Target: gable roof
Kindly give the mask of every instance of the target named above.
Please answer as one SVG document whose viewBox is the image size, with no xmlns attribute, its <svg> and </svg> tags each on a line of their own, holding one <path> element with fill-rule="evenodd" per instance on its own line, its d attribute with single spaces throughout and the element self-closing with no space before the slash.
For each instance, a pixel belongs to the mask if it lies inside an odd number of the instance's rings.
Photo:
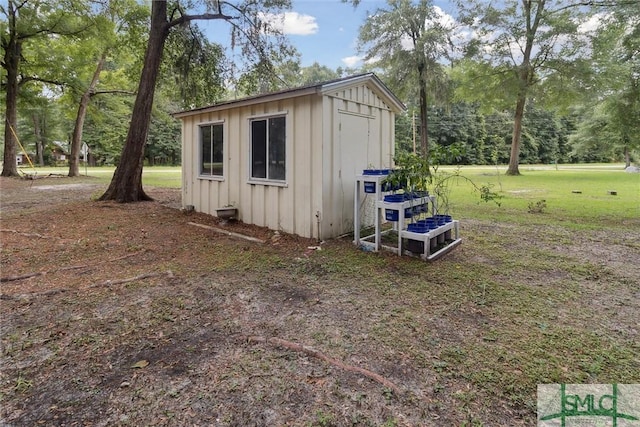
<svg viewBox="0 0 640 427">
<path fill-rule="evenodd" d="M 313 94 L 324 95 L 331 91 L 337 90 L 359 84 L 364 83 L 370 86 L 390 107 L 396 114 L 406 110 L 405 106 L 374 73 L 365 73 L 347 77 L 309 85 L 301 87 L 287 89 L 275 92 L 247 97 L 235 100 L 225 101 L 212 105 L 179 112 L 173 114 L 174 117 L 179 118 L 185 117 L 201 113 L 228 109 L 284 99 Z"/>
</svg>

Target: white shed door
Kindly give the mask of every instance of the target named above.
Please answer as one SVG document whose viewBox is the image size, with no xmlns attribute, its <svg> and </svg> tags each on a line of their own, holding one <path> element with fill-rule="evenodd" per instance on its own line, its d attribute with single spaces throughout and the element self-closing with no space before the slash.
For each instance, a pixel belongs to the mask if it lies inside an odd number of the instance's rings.
<svg viewBox="0 0 640 427">
<path fill-rule="evenodd" d="M 338 216 L 338 224 L 334 224 L 338 235 L 353 231 L 354 198 L 355 176 L 362 173 L 363 169 L 367 167 L 368 150 L 371 120 L 368 116 L 347 113 L 342 111 L 338 113 L 339 119 L 338 138 L 334 155 L 334 162 L 337 173 L 335 180 L 333 199 L 334 199 L 334 211 Z"/>
</svg>

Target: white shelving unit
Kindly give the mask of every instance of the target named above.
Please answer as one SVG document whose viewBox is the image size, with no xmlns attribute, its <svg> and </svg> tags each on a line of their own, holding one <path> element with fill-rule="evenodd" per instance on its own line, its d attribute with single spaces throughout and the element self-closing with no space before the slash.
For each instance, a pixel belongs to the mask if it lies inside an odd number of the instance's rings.
<svg viewBox="0 0 640 427">
<path fill-rule="evenodd" d="M 357 175 L 355 183 L 354 221 L 354 242 L 357 246 L 361 246 L 378 251 L 380 248 L 381 222 L 380 211 L 377 206 L 378 201 L 382 200 L 386 193 L 382 191 L 382 183 L 388 175 Z M 373 235 L 363 236 L 360 235 L 361 227 L 361 216 L 362 202 L 361 195 L 363 194 L 365 185 L 375 185 L 375 192 L 371 193 L 364 193 L 373 196 L 376 204 L 373 215 L 374 219 L 374 224 L 375 230 Z M 374 238 L 374 242 L 369 241 Z"/>
<path fill-rule="evenodd" d="M 452 220 L 452 221 L 426 233 L 417 233 L 406 230 L 401 230 L 399 234 L 399 239 L 409 239 L 420 242 L 423 247 L 422 251 L 419 256 L 425 260 L 434 260 L 444 255 L 449 252 L 461 243 L 459 235 L 459 220 Z M 407 253 L 410 252 L 406 250 L 403 252 Z M 411 252 L 413 255 L 415 252 Z"/>
<path fill-rule="evenodd" d="M 459 221 L 454 220 L 426 233 L 417 233 L 406 230 L 407 221 L 404 214 L 406 209 L 426 205 L 433 216 L 437 211 L 436 200 L 435 196 L 427 196 L 395 203 L 384 201 L 384 196 L 390 193 L 382 191 L 382 183 L 388 175 L 357 175 L 355 183 L 354 218 L 354 245 L 374 251 L 383 249 L 391 251 L 399 255 L 411 255 L 416 256 L 416 252 L 409 251 L 403 248 L 403 239 L 409 239 L 422 243 L 422 250 L 418 256 L 425 260 L 434 260 L 450 251 L 461 243 L 459 235 Z M 373 215 L 374 229 L 373 234 L 361 236 L 362 193 L 375 198 L 375 211 Z M 393 227 L 384 231 L 381 229 L 386 217 L 385 212 L 389 210 L 396 211 L 399 221 L 393 221 Z M 381 236 L 394 230 L 397 234 L 397 246 L 383 245 Z M 364 188 L 375 185 L 375 192 L 364 192 Z"/>
</svg>

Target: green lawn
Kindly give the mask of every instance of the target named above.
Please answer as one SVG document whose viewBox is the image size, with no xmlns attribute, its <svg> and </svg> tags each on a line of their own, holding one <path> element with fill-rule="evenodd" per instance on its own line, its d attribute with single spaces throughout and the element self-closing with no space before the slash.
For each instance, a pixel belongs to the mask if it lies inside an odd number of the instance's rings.
<svg viewBox="0 0 640 427">
<path fill-rule="evenodd" d="M 465 166 L 460 169 L 460 174 L 474 182 L 477 186 L 488 185 L 500 196 L 500 207 L 494 204 L 481 202 L 479 194 L 466 179 L 454 178 L 450 181 L 449 212 L 459 219 L 472 218 L 522 223 L 547 223 L 555 219 L 574 227 L 585 228 L 600 227 L 604 221 L 624 225 L 626 219 L 640 218 L 640 174 L 625 173 L 623 164 L 579 164 L 555 166 L 543 165 L 521 165 L 521 176 L 505 176 L 505 167 L 477 166 Z M 142 184 L 155 187 L 181 188 L 181 167 L 156 167 L 144 167 Z M 115 167 L 81 167 L 81 174 L 108 183 L 113 175 Z M 68 171 L 65 167 L 36 168 L 35 173 L 40 176 L 51 174 L 67 175 Z M 529 213 L 529 205 L 535 206 L 543 200 L 546 207 L 537 215 Z M 453 174 L 457 169 L 453 167 L 441 167 L 439 172 Z M 26 167 L 22 171 L 33 175 L 34 169 Z M 610 195 L 608 191 L 617 191 L 617 196 Z"/>
<path fill-rule="evenodd" d="M 467 179 L 452 179 L 449 209 L 459 219 L 463 244 L 436 262 L 358 250 L 347 237 L 323 243 L 322 250 L 305 253 L 306 244 L 251 244 L 185 233 L 171 241 L 172 251 L 155 249 L 133 253 L 150 257 L 142 267 L 151 271 L 171 271 L 175 278 L 152 286 L 139 283 L 108 293 L 121 299 L 113 303 L 123 309 L 102 319 L 90 303 L 74 307 L 78 319 L 97 319 L 93 328 L 68 333 L 80 340 L 80 332 L 99 338 L 91 342 L 100 358 L 114 351 L 113 340 L 123 340 L 131 361 L 139 361 L 138 345 L 148 345 L 149 337 L 178 337 L 183 343 L 201 343 L 203 327 L 197 325 L 204 318 L 208 330 L 274 334 L 298 343 L 304 343 L 341 360 L 355 360 L 429 399 L 428 407 L 421 401 L 390 396 L 388 390 L 358 382 L 358 396 L 343 394 L 353 383 L 340 384 L 340 370 L 332 370 L 321 380 L 335 381 L 325 388 L 315 385 L 304 406 L 308 414 L 319 414 L 312 425 L 331 425 L 328 420 L 356 413 L 373 422 L 357 425 L 383 425 L 385 419 L 401 424 L 400 415 L 408 417 L 407 425 L 535 425 L 536 391 L 538 383 L 636 383 L 640 376 L 640 345 L 636 334 L 640 269 L 640 174 L 624 173 L 622 165 L 521 166 L 522 177 L 504 176 L 504 167 L 462 167 L 461 174 L 478 185 L 490 184 L 501 197 L 501 206 L 482 202 Z M 233 409 L 273 408 L 273 402 L 310 378 L 303 369 L 323 366 L 307 360 L 302 365 L 294 355 L 242 345 L 233 340 L 215 342 L 221 346 L 214 364 L 224 375 L 216 378 L 217 400 L 242 393 L 243 399 L 233 401 Z M 6 300 L 16 307 L 5 311 L 18 318 L 10 348 L 27 355 L 13 374 L 19 385 L 3 382 L 17 408 L 25 402 L 22 377 L 35 384 L 52 384 L 51 377 L 41 375 L 41 366 L 25 350 L 30 351 L 34 340 L 55 345 L 52 333 L 69 324 L 68 317 L 54 322 L 38 319 L 39 313 L 68 312 L 48 307 L 72 299 L 65 294 L 34 298 L 31 323 L 25 320 L 22 299 Z M 180 402 L 196 402 L 210 412 L 219 407 L 221 399 L 212 403 L 202 397 L 210 395 L 209 383 L 196 368 L 212 355 L 196 346 L 188 347 L 187 363 L 195 368 L 176 373 L 176 383 L 185 377 L 189 386 L 180 391 Z M 89 253 L 84 246 L 90 241 L 97 253 L 120 244 L 120 250 L 132 251 L 117 230 L 126 230 L 129 237 L 142 232 L 125 216 L 65 249 Z M 156 410 L 144 402 L 162 402 L 165 405 L 177 400 L 156 384 L 167 379 L 159 369 L 153 387 L 139 388 L 144 398 L 123 407 L 131 414 L 140 409 Z M 144 168 L 144 185 L 180 187 L 180 168 Z M 86 370 L 77 384 L 89 383 L 99 368 L 84 363 L 86 349 L 67 345 L 60 360 L 82 360 Z M 189 220 L 180 214 L 159 221 L 158 234 L 183 226 Z M 114 168 L 88 168 L 89 179 L 108 183 Z M 90 394 L 91 404 L 112 406 L 111 393 Z M 262 388 L 238 388 L 238 379 L 261 380 Z M 140 265 L 128 262 L 119 277 L 134 277 Z M 55 364 L 66 372 L 58 375 L 71 388 L 64 363 Z M 64 169 L 37 170 L 40 175 L 66 172 Z M 546 207 L 532 214 L 532 207 L 544 199 Z M 25 256 L 44 257 L 18 246 L 10 251 L 25 250 Z M 273 391 L 274 400 L 266 399 L 261 390 Z M 50 257 L 67 255 L 56 247 Z M 64 266 L 64 258 L 46 263 Z M 153 364 L 140 377 L 153 375 Z M 162 349 L 165 338 L 152 343 Z M 430 417 L 455 414 L 447 420 Z M 124 393 L 117 380 L 115 393 Z M 150 244 L 148 239 L 138 239 L 140 245 Z M 169 315 L 158 315 L 158 306 Z M 454 167 L 440 169 L 453 174 Z"/>
<path fill-rule="evenodd" d="M 625 173 L 621 164 L 609 165 L 566 165 L 558 168 L 526 165 L 521 166 L 521 176 L 506 176 L 502 167 L 498 172 L 495 167 L 463 167 L 460 171 L 461 175 L 472 180 L 477 186 L 488 185 L 501 197 L 499 208 L 494 204 L 481 202 L 479 193 L 474 191 L 472 185 L 464 179 L 456 178 L 451 179 L 450 211 L 454 216 L 462 219 L 472 218 L 521 223 L 546 223 L 557 221 L 578 228 L 601 227 L 604 221 L 614 225 L 624 225 L 626 220 L 640 217 L 640 174 Z M 538 204 L 545 206 L 540 213 L 534 214 L 530 213 Z M 455 168 L 442 168 L 443 173 L 454 173 Z M 609 191 L 615 191 L 618 195 L 610 195 Z"/>
<path fill-rule="evenodd" d="M 177 166 L 173 167 L 165 166 L 155 166 L 153 167 L 145 167 L 143 170 L 143 184 L 154 187 L 175 188 L 180 188 L 182 178 L 181 171 L 181 167 Z M 100 182 L 109 183 L 115 171 L 115 167 L 91 167 L 85 168 L 81 165 L 80 170 L 81 175 L 98 179 Z M 29 167 L 23 167 L 19 169 L 24 173 L 31 175 L 35 174 L 38 176 L 46 176 L 50 174 L 66 176 L 68 173 L 68 167 L 37 167 L 35 170 Z"/>
</svg>

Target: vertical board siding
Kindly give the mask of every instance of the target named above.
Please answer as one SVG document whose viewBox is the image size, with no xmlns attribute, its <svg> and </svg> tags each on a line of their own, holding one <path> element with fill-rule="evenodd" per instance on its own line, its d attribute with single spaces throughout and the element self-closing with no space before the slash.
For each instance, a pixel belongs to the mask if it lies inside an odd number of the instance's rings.
<svg viewBox="0 0 640 427">
<path fill-rule="evenodd" d="M 192 145 L 191 141 L 193 141 L 192 132 L 192 124 L 194 116 L 183 119 L 182 124 L 182 185 L 182 206 L 193 205 L 193 198 L 192 194 L 193 188 L 193 181 L 192 172 L 193 166 Z"/>
<path fill-rule="evenodd" d="M 321 234 L 320 238 L 325 238 L 333 236 L 334 203 L 332 195 L 334 194 L 333 183 L 334 172 L 333 151 L 334 147 L 333 142 L 337 135 L 338 129 L 338 125 L 336 121 L 338 108 L 343 107 L 344 102 L 338 98 L 330 97 L 324 97 L 322 103 L 322 119 L 321 124 L 323 132 L 322 145 L 322 169 L 321 186 L 322 190 L 321 227 Z"/>
<path fill-rule="evenodd" d="M 345 203 L 352 204 L 354 175 L 369 165 L 377 167 L 391 167 L 394 148 L 394 114 L 381 98 L 366 83 L 321 95 L 306 95 L 191 115 L 182 118 L 183 191 L 183 205 L 193 205 L 197 211 L 215 215 L 216 209 L 231 204 L 238 208 L 238 218 L 244 222 L 306 237 L 325 239 L 352 231 L 353 218 L 346 217 L 353 210 L 345 208 Z M 286 186 L 281 186 L 248 182 L 250 174 L 250 136 L 249 117 L 281 113 L 287 111 L 286 146 Z M 224 180 L 211 180 L 199 178 L 199 123 L 224 121 Z M 356 128 L 344 130 L 345 144 L 344 154 L 340 144 L 341 130 L 339 126 L 342 113 L 359 115 L 359 119 L 343 120 Z M 316 213 L 320 213 L 320 232 Z"/>
<path fill-rule="evenodd" d="M 353 203 L 353 189 L 356 175 L 369 165 L 376 167 L 391 167 L 392 161 L 394 139 L 392 123 L 395 115 L 378 95 L 365 85 L 346 90 L 333 92 L 325 104 L 324 117 L 324 129 L 332 135 L 329 141 L 325 140 L 324 171 L 325 175 L 323 180 L 324 194 L 324 237 L 333 237 L 353 231 L 353 218 L 346 218 L 345 201 Z M 357 144 L 360 148 L 361 158 L 351 158 L 342 152 L 354 152 L 354 147 L 341 147 L 341 144 Z M 358 133 L 362 135 L 354 141 L 340 141 L 341 137 Z M 359 115 L 360 119 L 347 119 L 348 114 Z M 341 126 L 350 125 L 357 129 L 340 129 Z M 341 193 L 351 190 L 349 196 Z M 346 117 L 339 117 L 342 113 Z"/>
<path fill-rule="evenodd" d="M 247 118 L 251 113 L 250 107 L 245 107 L 238 109 L 230 110 L 230 119 L 234 124 L 235 135 L 230 136 L 230 143 L 234 145 L 229 154 L 234 158 L 229 162 L 232 164 L 234 176 L 230 184 L 234 190 L 235 201 L 239 210 L 239 219 L 246 223 L 252 224 L 256 224 L 254 212 L 251 207 L 252 201 L 252 195 L 255 186 L 247 184 L 249 165 L 249 123 Z"/>
<path fill-rule="evenodd" d="M 321 123 L 321 117 L 314 117 L 314 109 L 311 104 L 312 96 L 279 101 L 191 116 L 184 120 L 185 125 L 183 154 L 185 161 L 184 180 L 192 182 L 193 191 L 189 192 L 189 186 L 185 185 L 184 193 L 198 211 L 214 215 L 217 208 L 229 205 L 237 206 L 239 219 L 245 222 L 307 237 L 314 237 L 315 212 L 321 209 L 317 202 L 319 191 L 314 189 L 312 174 L 322 170 L 321 164 L 314 167 L 313 160 L 321 151 L 321 140 L 314 144 L 314 139 L 322 135 L 313 122 Z M 250 117 L 281 113 L 287 111 L 286 150 L 287 159 L 286 186 L 248 183 L 250 174 Z M 225 147 L 224 181 L 199 179 L 199 152 L 198 129 L 199 123 L 224 120 Z"/>
</svg>

